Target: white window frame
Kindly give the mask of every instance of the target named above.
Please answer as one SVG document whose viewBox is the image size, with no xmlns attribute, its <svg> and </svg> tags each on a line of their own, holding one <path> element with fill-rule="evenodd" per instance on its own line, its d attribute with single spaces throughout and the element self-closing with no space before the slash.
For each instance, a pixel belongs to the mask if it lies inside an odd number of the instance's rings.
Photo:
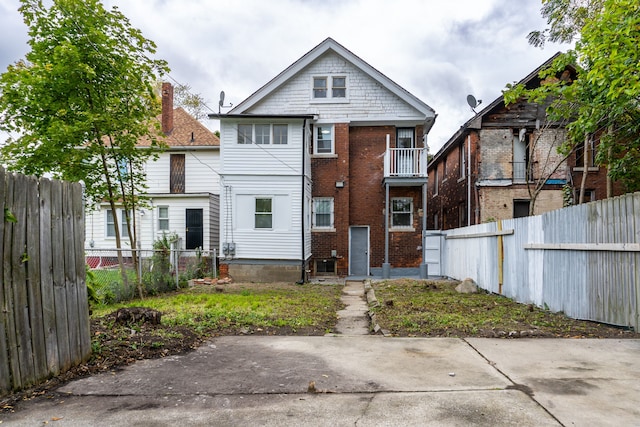
<svg viewBox="0 0 640 427">
<path fill-rule="evenodd" d="M 169 231 L 170 229 L 170 221 L 169 206 L 159 206 L 157 207 L 158 217 L 158 230 L 161 231 Z M 166 212 L 166 216 L 162 216 L 162 212 L 164 209 Z M 163 224 L 167 224 L 164 227 Z"/>
<path fill-rule="evenodd" d="M 335 154 L 335 126 L 332 124 L 314 124 L 313 145 L 314 155 L 321 156 L 331 156 Z M 327 130 L 329 130 L 331 135 L 331 146 L 329 152 L 318 152 L 319 145 L 317 136 L 319 131 L 323 133 Z"/>
<path fill-rule="evenodd" d="M 312 230 L 335 231 L 334 214 L 334 197 L 318 197 L 312 199 Z M 329 211 L 330 225 L 318 225 L 317 214 L 324 215 L 328 214 L 324 212 L 318 214 L 318 209 L 320 202 L 329 202 Z"/>
<path fill-rule="evenodd" d="M 315 75 L 311 77 L 311 92 L 310 97 L 312 103 L 344 103 L 349 102 L 349 79 L 347 74 L 339 74 L 333 75 L 329 74 L 327 75 Z M 325 83 L 325 87 L 316 86 L 316 81 L 322 81 L 323 79 Z M 335 86 L 341 78 L 344 82 L 344 85 Z M 317 96 L 317 91 L 324 91 L 324 96 Z M 335 93 L 344 93 L 344 96 L 335 96 Z"/>
<path fill-rule="evenodd" d="M 237 145 L 250 145 L 254 144 L 259 145 L 275 145 L 279 146 L 288 144 L 289 136 L 289 123 L 280 123 L 241 123 L 237 125 Z M 279 135 L 278 142 L 276 142 L 274 131 L 275 126 L 280 127 L 286 127 L 285 132 Z M 247 131 L 251 128 L 250 132 L 241 133 L 241 126 Z M 268 132 L 264 134 L 264 132 L 268 126 Z"/>
<path fill-rule="evenodd" d="M 254 138 L 255 144 L 266 145 L 271 145 L 271 124 L 262 124 L 258 123 L 253 125 Z"/>
<path fill-rule="evenodd" d="M 108 238 L 115 238 L 115 217 L 114 217 L 111 209 L 105 209 L 105 236 Z M 121 237 L 128 237 L 126 215 L 124 209 L 116 209 L 116 212 L 120 214 L 120 229 Z M 113 226 L 113 233 L 109 233 L 109 225 Z M 110 213 L 111 215 L 112 221 L 109 221 Z"/>
<path fill-rule="evenodd" d="M 390 219 L 391 228 L 395 230 L 414 230 L 413 223 L 413 198 L 409 197 L 395 197 L 391 199 L 390 208 L 391 212 L 390 213 L 391 218 Z M 409 224 L 395 224 L 394 217 L 397 214 L 405 215 L 408 214 L 409 216 Z M 397 211 L 394 206 L 396 201 L 400 201 L 409 202 L 409 211 Z"/>
<path fill-rule="evenodd" d="M 273 207 L 274 202 L 273 197 L 265 196 L 261 196 L 259 197 L 255 197 L 254 206 L 254 228 L 257 230 L 269 230 L 273 229 Z M 268 200 L 270 203 L 270 211 L 264 211 L 258 212 L 258 200 Z M 270 226 L 268 227 L 258 226 L 258 217 L 269 217 L 270 221 Z"/>
</svg>

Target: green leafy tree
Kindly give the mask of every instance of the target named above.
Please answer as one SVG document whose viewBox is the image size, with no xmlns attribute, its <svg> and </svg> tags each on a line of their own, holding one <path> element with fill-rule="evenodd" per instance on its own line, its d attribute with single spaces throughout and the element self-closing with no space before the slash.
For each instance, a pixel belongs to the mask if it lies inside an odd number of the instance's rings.
<svg viewBox="0 0 640 427">
<path fill-rule="evenodd" d="M 551 16 L 547 39 L 564 41 L 579 36 L 574 48 L 556 58 L 551 67 L 540 73 L 543 83 L 539 88 L 529 90 L 519 85 L 508 85 L 504 102 L 510 103 L 523 97 L 538 103 L 548 102 L 547 115 L 553 120 L 571 120 L 567 127 L 567 140 L 559 149 L 566 154 L 580 144 L 585 144 L 585 154 L 590 140 L 598 137 L 600 141 L 596 158 L 597 163 L 607 167 L 609 179 L 622 181 L 630 192 L 640 189 L 640 49 L 640 3 L 636 0 L 607 0 L 582 2 L 561 0 L 543 0 L 543 16 L 546 10 L 554 10 L 559 14 Z M 562 5 L 582 3 L 574 14 L 568 13 L 569 18 L 562 20 L 559 15 Z M 576 79 L 558 78 L 570 66 L 576 69 Z M 580 203 L 583 199 L 585 175 L 581 187 Z"/>
<path fill-rule="evenodd" d="M 153 91 L 153 84 L 168 68 L 166 62 L 150 58 L 155 52 L 155 44 L 142 35 L 116 7 L 107 11 L 98 0 L 55 0 L 46 8 L 42 0 L 21 0 L 20 11 L 29 30 L 30 51 L 25 58 L 10 66 L 0 77 L 0 128 L 20 136 L 8 140 L 0 150 L 1 159 L 9 169 L 38 176 L 48 173 L 59 179 L 84 182 L 88 203 L 108 202 L 114 215 L 116 246 L 122 248 L 121 234 L 116 207 L 121 206 L 126 214 L 126 223 L 131 249 L 136 247 L 135 216 L 131 215 L 143 200 L 144 188 L 143 164 L 161 150 L 158 125 L 152 120 L 159 112 L 159 102 Z M 135 147 L 141 138 L 150 139 L 150 148 L 142 150 Z M 119 253 L 121 268 L 124 261 Z M 123 280 L 127 280 L 123 270 Z"/>
</svg>

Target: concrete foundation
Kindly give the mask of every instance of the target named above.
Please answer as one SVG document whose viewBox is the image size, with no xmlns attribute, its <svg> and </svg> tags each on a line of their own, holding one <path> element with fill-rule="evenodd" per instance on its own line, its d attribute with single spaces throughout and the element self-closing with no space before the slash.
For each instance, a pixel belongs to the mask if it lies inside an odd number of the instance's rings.
<svg viewBox="0 0 640 427">
<path fill-rule="evenodd" d="M 237 282 L 296 282 L 300 280 L 302 276 L 301 265 L 281 264 L 274 263 L 272 264 L 246 264 L 234 263 L 228 265 L 228 272 L 230 277 Z"/>
</svg>

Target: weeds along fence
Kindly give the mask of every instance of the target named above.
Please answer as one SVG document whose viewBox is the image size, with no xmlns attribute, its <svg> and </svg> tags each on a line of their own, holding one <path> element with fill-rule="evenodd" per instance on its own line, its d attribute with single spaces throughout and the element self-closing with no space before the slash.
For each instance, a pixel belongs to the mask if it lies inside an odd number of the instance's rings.
<svg viewBox="0 0 640 427">
<path fill-rule="evenodd" d="M 85 282 L 83 193 L 81 185 L 11 174 L 0 168 L 0 212 L 4 212 L 4 219 L 0 224 L 0 277 L 2 282 L 0 288 L 0 395 L 33 385 L 84 361 L 91 353 L 89 325 L 89 309 Z"/>
<path fill-rule="evenodd" d="M 556 311 L 561 311 L 571 317 L 640 329 L 640 192 L 558 210 L 538 216 L 507 220 L 445 231 L 442 247 L 442 274 L 457 279 L 472 278 L 484 289 L 507 296 L 523 303 L 530 303 Z"/>
<path fill-rule="evenodd" d="M 138 277 L 141 282 L 144 295 L 149 296 L 182 288 L 188 285 L 189 280 L 210 277 L 217 277 L 216 252 L 205 252 L 198 250 L 160 249 L 152 250 L 110 249 L 85 248 L 85 259 L 87 266 L 87 280 L 98 302 L 108 304 L 130 300 L 139 296 Z M 118 259 L 118 252 L 122 253 L 124 273 L 126 277 L 126 283 Z"/>
</svg>

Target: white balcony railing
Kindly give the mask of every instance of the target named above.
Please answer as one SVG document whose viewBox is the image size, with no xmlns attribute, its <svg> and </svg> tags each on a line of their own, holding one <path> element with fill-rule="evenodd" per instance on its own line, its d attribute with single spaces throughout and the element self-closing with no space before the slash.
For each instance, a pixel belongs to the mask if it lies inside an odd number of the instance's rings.
<svg viewBox="0 0 640 427">
<path fill-rule="evenodd" d="M 387 148 L 384 157 L 384 177 L 427 177 L 427 150 L 423 148 Z"/>
</svg>

